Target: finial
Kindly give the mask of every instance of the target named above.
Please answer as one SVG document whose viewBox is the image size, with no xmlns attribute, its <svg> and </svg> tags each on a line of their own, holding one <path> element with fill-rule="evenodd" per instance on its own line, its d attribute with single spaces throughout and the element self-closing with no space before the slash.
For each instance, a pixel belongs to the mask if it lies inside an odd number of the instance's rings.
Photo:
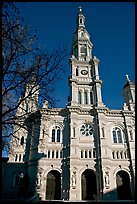
<svg viewBox="0 0 137 204">
<path fill-rule="evenodd" d="M 79 13 L 82 13 L 82 7 L 81 6 L 77 7 L 79 8 Z"/>
<path fill-rule="evenodd" d="M 128 75 L 126 75 L 126 78 L 127 82 L 130 82 Z"/>
</svg>

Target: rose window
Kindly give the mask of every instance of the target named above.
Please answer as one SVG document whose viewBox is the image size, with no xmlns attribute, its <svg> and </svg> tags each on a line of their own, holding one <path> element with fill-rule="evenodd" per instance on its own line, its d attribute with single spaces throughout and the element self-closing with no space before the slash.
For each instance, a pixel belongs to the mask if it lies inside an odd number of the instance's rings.
<svg viewBox="0 0 137 204">
<path fill-rule="evenodd" d="M 84 136 L 91 136 L 93 133 L 93 128 L 91 124 L 83 124 L 80 129 L 81 134 Z"/>
</svg>

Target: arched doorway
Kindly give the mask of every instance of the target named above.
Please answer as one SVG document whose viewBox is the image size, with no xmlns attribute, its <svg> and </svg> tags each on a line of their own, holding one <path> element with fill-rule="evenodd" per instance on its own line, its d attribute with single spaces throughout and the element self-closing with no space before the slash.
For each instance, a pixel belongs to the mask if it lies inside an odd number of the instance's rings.
<svg viewBox="0 0 137 204">
<path fill-rule="evenodd" d="M 117 188 L 117 192 L 118 200 L 130 200 L 131 198 L 131 193 L 130 184 L 130 180 L 129 176 L 127 172 L 120 170 L 122 171 L 117 172 L 116 177 Z"/>
<path fill-rule="evenodd" d="M 94 171 L 89 169 L 87 169 L 82 173 L 81 182 L 82 198 L 82 200 L 95 200 L 95 196 L 97 195 L 97 189 L 96 180 L 96 176 Z"/>
<path fill-rule="evenodd" d="M 59 172 L 55 170 L 52 170 L 48 173 L 47 178 L 46 193 L 46 200 L 61 200 L 61 176 Z"/>
</svg>

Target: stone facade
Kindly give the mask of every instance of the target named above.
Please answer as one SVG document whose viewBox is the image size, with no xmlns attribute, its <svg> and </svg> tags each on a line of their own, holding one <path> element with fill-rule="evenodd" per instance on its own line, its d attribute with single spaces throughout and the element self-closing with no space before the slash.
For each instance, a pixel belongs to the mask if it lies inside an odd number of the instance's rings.
<svg viewBox="0 0 137 204">
<path fill-rule="evenodd" d="M 73 37 L 72 48 L 72 54 L 70 61 L 71 74 L 69 78 L 70 94 L 68 103 L 65 108 L 49 108 L 47 100 L 43 105 L 42 110 L 37 110 L 38 92 L 25 104 L 22 104 L 23 107 L 28 106 L 28 109 L 31 113 L 29 118 L 25 119 L 26 129 L 20 129 L 11 141 L 12 152 L 9 156 L 9 162 L 3 164 L 3 197 L 16 197 L 21 179 L 21 173 L 28 175 L 29 180 L 28 191 L 34 200 L 68 200 L 72 201 L 91 200 L 133 200 L 135 191 L 134 185 L 135 171 L 135 86 L 126 75 L 127 82 L 123 89 L 123 95 L 125 103 L 123 105 L 122 110 L 111 110 L 102 103 L 101 86 L 102 82 L 99 76 L 98 67 L 99 61 L 96 56 L 92 57 L 92 44 L 88 33 L 85 27 L 85 18 L 80 7 L 77 18 L 77 27 Z M 124 196 L 120 186 L 120 181 L 124 187 Z M 18 115 L 22 111 L 21 108 L 17 112 Z M 8 183 L 9 177 L 11 181 Z"/>
</svg>

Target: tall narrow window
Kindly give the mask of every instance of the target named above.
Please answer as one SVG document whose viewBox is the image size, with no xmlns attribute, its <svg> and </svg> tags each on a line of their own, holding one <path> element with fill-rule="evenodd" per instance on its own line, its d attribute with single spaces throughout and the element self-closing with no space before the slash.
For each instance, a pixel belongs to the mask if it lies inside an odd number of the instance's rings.
<svg viewBox="0 0 137 204">
<path fill-rule="evenodd" d="M 91 149 L 89 152 L 89 158 L 91 158 Z"/>
<path fill-rule="evenodd" d="M 21 161 L 21 157 L 22 155 L 20 153 L 19 157 L 19 161 Z"/>
<path fill-rule="evenodd" d="M 96 153 L 94 149 L 93 151 L 93 158 L 97 157 L 96 156 Z"/>
<path fill-rule="evenodd" d="M 78 76 L 78 68 L 76 68 L 76 76 Z"/>
<path fill-rule="evenodd" d="M 78 91 L 78 104 L 81 104 L 81 93 L 82 92 Z"/>
<path fill-rule="evenodd" d="M 113 142 L 116 143 L 117 143 L 116 132 L 117 131 L 113 130 Z"/>
<path fill-rule="evenodd" d="M 115 152 L 113 150 L 112 155 L 113 159 L 115 159 Z"/>
<path fill-rule="evenodd" d="M 58 158 L 58 149 L 56 152 L 56 158 Z"/>
<path fill-rule="evenodd" d="M 86 91 L 84 94 L 85 105 L 86 104 L 88 104 L 88 96 Z"/>
<path fill-rule="evenodd" d="M 16 153 L 15 160 L 16 162 L 18 158 L 18 155 Z"/>
<path fill-rule="evenodd" d="M 87 158 L 87 151 L 85 151 L 85 158 Z"/>
<path fill-rule="evenodd" d="M 57 142 L 60 142 L 60 129 L 57 129 Z"/>
<path fill-rule="evenodd" d="M 54 150 L 52 150 L 52 158 L 54 158 Z"/>
<path fill-rule="evenodd" d="M 55 142 L 55 129 L 53 129 L 52 132 L 52 142 Z"/>
<path fill-rule="evenodd" d="M 81 158 L 83 158 L 83 150 L 81 150 Z"/>
<path fill-rule="evenodd" d="M 131 129 L 129 132 L 130 136 L 130 140 L 133 140 L 133 134 Z"/>
<path fill-rule="evenodd" d="M 73 127 L 73 137 L 75 137 L 75 127 Z"/>
<path fill-rule="evenodd" d="M 104 138 L 105 137 L 104 126 L 102 129 L 102 137 Z"/>
<path fill-rule="evenodd" d="M 93 104 L 93 92 L 90 92 L 90 104 Z"/>
<path fill-rule="evenodd" d="M 61 150 L 60 152 L 60 158 L 64 157 L 63 156 L 63 154 Z"/>
<path fill-rule="evenodd" d="M 50 158 L 50 150 L 48 150 L 48 158 Z"/>
<path fill-rule="evenodd" d="M 24 143 L 24 137 L 22 135 L 20 142 L 21 145 L 25 144 Z"/>
<path fill-rule="evenodd" d="M 120 129 L 119 128 L 117 132 L 118 138 L 118 143 L 122 143 L 122 138 Z"/>
</svg>

